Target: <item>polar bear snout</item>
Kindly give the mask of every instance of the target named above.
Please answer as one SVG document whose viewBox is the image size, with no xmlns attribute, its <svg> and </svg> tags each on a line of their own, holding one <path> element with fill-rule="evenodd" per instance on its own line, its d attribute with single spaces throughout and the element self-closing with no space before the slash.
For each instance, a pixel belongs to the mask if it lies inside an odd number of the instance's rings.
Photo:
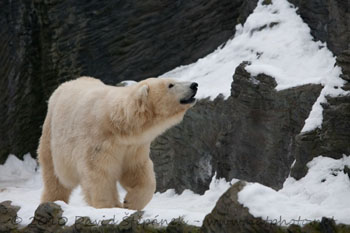
<svg viewBox="0 0 350 233">
<path fill-rule="evenodd" d="M 198 88 L 198 83 L 194 82 L 192 84 L 191 82 L 190 88 L 196 92 Z"/>
<path fill-rule="evenodd" d="M 190 104 L 195 102 L 197 100 L 194 98 L 197 92 L 198 88 L 198 83 L 197 83 L 194 82 L 190 84 L 184 94 L 184 97 L 181 98 L 180 101 L 181 104 Z"/>
</svg>

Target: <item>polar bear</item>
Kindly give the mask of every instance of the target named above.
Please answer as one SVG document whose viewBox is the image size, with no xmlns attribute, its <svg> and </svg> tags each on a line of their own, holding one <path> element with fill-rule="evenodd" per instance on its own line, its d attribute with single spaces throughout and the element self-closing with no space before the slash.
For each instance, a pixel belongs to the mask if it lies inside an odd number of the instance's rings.
<svg viewBox="0 0 350 233">
<path fill-rule="evenodd" d="M 172 126 L 180 122 L 187 110 L 195 104 L 198 83 L 182 82 L 166 78 L 150 78 L 130 86 L 120 87 L 106 85 L 98 79 L 87 77 L 82 77 L 72 81 L 65 82 L 56 89 L 50 98 L 48 104 L 48 111 L 43 126 L 38 149 L 39 162 L 41 166 L 44 187 L 41 199 L 42 202 L 61 200 L 68 203 L 71 191 L 80 184 L 87 203 L 96 208 L 103 208 L 120 207 L 138 210 L 142 210 L 151 199 L 155 191 L 156 183 L 152 162 L 149 156 L 151 142 L 159 135 Z M 127 193 L 123 204 L 120 202 L 116 185 L 117 181 L 126 189 Z"/>
</svg>

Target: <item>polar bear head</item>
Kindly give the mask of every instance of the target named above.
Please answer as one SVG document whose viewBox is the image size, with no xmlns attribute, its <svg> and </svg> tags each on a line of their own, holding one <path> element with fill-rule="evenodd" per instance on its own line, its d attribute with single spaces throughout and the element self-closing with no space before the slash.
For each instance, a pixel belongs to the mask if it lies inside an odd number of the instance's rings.
<svg viewBox="0 0 350 233">
<path fill-rule="evenodd" d="M 119 140 L 123 140 L 123 143 L 144 143 L 152 140 L 167 129 L 180 122 L 187 110 L 193 106 L 196 102 L 195 96 L 198 88 L 198 84 L 193 82 L 181 82 L 173 79 L 163 78 L 150 78 L 126 87 L 116 87 L 121 89 L 116 89 L 119 94 L 117 94 L 112 108 L 111 115 L 112 123 L 119 135 Z"/>
<path fill-rule="evenodd" d="M 179 113 L 183 113 L 195 104 L 196 100 L 195 97 L 198 88 L 198 84 L 194 82 L 181 82 L 173 79 L 167 78 L 150 78 L 145 80 L 144 80 L 137 84 L 138 85 L 136 93 L 138 96 L 140 109 L 147 109 L 152 112 L 154 116 L 163 117 L 171 117 Z"/>
</svg>

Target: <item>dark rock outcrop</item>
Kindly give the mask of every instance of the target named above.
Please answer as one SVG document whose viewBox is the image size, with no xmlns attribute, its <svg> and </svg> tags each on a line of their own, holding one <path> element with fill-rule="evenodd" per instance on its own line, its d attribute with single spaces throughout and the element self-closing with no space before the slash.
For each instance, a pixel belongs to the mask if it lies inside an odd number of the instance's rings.
<svg viewBox="0 0 350 233">
<path fill-rule="evenodd" d="M 323 109 L 323 120 L 321 128 L 308 132 L 302 133 L 296 137 L 295 142 L 292 147 L 292 155 L 296 158 L 296 162 L 291 170 L 291 174 L 294 178 L 299 179 L 306 175 L 308 169 L 306 164 L 314 158 L 320 155 L 339 159 L 343 157 L 343 155 L 350 155 L 350 93 L 343 96 L 335 97 L 327 97 L 327 103 L 322 105 Z M 337 58 L 337 64 L 342 70 L 342 74 L 340 77 L 345 80 L 346 83 L 341 88 L 346 91 L 350 91 L 350 50 L 344 50 Z"/>
<path fill-rule="evenodd" d="M 343 96 L 335 97 L 327 97 L 327 103 L 322 105 L 323 109 L 323 120 L 321 128 L 308 132 L 302 133 L 296 137 L 295 142 L 292 147 L 292 155 L 296 158 L 296 162 L 291 170 L 291 174 L 294 178 L 299 179 L 306 175 L 308 169 L 306 164 L 314 158 L 320 155 L 339 159 L 343 157 L 343 155 L 350 155 L 350 93 Z M 340 77 L 345 80 L 345 84 L 341 88 L 346 91 L 350 91 L 350 51 L 349 49 L 342 52 L 337 58 L 337 64 L 342 70 L 342 74 Z"/>
<path fill-rule="evenodd" d="M 160 0 L 138 1 L 60 1 L 56 0 L 38 1 L 5 0 L 0 2 L 0 125 L 0 163 L 4 161 L 10 152 L 20 157 L 29 151 L 34 156 L 46 110 L 46 101 L 54 89 L 62 82 L 83 75 L 95 76 L 110 84 L 119 82 L 125 79 L 139 80 L 152 76 L 157 76 L 178 66 L 193 62 L 213 51 L 233 35 L 236 23 L 244 23 L 245 19 L 255 7 L 257 1 L 232 0 L 210 0 L 182 1 Z"/>
<path fill-rule="evenodd" d="M 185 189 L 190 189 L 198 193 L 202 193 L 208 189 L 211 179 L 216 171 L 218 178 L 224 177 L 228 180 L 235 178 L 246 180 L 252 182 L 258 182 L 277 189 L 282 187 L 283 182 L 288 175 L 294 157 L 290 154 L 292 145 L 295 137 L 301 130 L 313 104 L 319 95 L 321 89 L 321 85 L 305 85 L 281 91 L 275 89 L 276 83 L 273 78 L 263 74 L 253 77 L 244 69 L 244 63 L 236 68 L 231 89 L 231 95 L 226 101 L 220 96 L 213 101 L 201 100 L 186 114 L 182 123 L 169 130 L 154 141 L 151 148 L 151 157 L 154 162 L 157 179 L 157 191 L 164 191 L 173 187 L 177 192 L 181 192 Z"/>
<path fill-rule="evenodd" d="M 307 168 L 306 164 L 316 156 L 322 155 L 338 159 L 344 155 L 342 154 L 350 155 L 350 118 L 349 114 L 350 110 L 350 105 L 349 96 L 344 96 L 335 98 L 327 97 L 328 104 L 323 105 L 323 121 L 321 129 L 317 129 L 310 132 L 303 133 L 297 136 L 295 142 L 292 147 L 292 156 L 296 157 L 296 162 L 291 172 L 292 177 L 299 179 L 307 173 Z M 343 73 L 341 76 L 346 82 L 342 89 L 346 91 L 350 91 L 350 2 L 347 0 L 337 0 L 333 1 L 323 0 L 288 0 L 299 8 L 298 12 L 311 29 L 311 33 L 316 40 L 327 42 L 327 46 L 337 57 L 337 65 L 341 68 Z"/>
<path fill-rule="evenodd" d="M 304 21 L 310 26 L 311 32 L 315 39 L 323 42 L 327 42 L 327 46 L 335 55 L 339 55 L 345 50 L 350 49 L 350 2 L 347 0 L 335 0 L 331 1 L 327 0 L 288 0 L 299 8 L 298 12 L 301 16 Z"/>
<path fill-rule="evenodd" d="M 336 62 L 339 67 L 341 67 L 342 71 L 342 73 L 341 78 L 348 82 L 350 82 L 350 49 L 343 51 L 337 58 L 337 62 Z"/>
<path fill-rule="evenodd" d="M 350 93 L 349 95 L 332 98 L 328 97 L 327 100 L 328 103 L 323 105 L 323 120 L 321 129 L 318 129 L 298 135 L 292 149 L 292 154 L 296 157 L 296 162 L 291 170 L 291 174 L 294 178 L 299 179 L 306 175 L 308 169 L 306 164 L 314 158 L 320 155 L 339 159 L 343 157 L 343 155 L 350 155 Z"/>
</svg>

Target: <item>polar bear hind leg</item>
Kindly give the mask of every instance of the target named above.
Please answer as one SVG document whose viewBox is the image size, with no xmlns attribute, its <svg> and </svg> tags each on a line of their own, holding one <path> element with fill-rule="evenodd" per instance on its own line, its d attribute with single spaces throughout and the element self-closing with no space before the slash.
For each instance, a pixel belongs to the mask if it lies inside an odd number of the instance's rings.
<svg viewBox="0 0 350 233">
<path fill-rule="evenodd" d="M 43 181 L 44 185 L 44 189 L 41 198 L 41 202 L 51 202 L 61 200 L 68 203 L 70 194 L 72 190 L 62 185 L 59 180 L 54 171 L 54 166 L 52 158 L 50 142 L 51 133 L 50 126 L 50 117 L 49 113 L 45 120 L 43 127 L 42 134 L 39 145 L 38 150 L 39 163 L 40 163 L 42 170 Z"/>
</svg>

